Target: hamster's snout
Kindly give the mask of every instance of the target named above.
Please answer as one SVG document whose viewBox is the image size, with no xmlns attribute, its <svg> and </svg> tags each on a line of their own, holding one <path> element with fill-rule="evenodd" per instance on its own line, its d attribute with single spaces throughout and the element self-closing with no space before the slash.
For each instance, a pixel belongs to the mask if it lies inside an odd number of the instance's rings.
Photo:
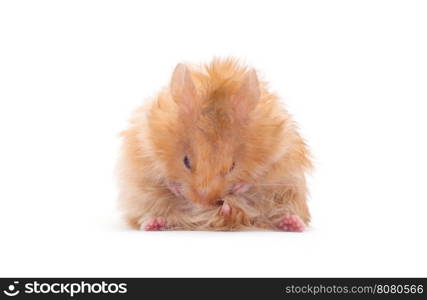
<svg viewBox="0 0 427 300">
<path fill-rule="evenodd" d="M 189 199 L 203 206 L 218 206 L 225 192 L 225 184 L 224 179 L 220 176 L 214 176 L 212 177 L 198 177 L 196 181 L 192 182 L 190 190 Z"/>
<path fill-rule="evenodd" d="M 196 202 L 199 202 L 201 205 L 206 206 L 216 206 L 221 205 L 220 202 L 222 201 L 215 190 L 211 191 L 208 191 L 204 189 L 197 191 L 197 197 L 199 201 Z"/>
</svg>

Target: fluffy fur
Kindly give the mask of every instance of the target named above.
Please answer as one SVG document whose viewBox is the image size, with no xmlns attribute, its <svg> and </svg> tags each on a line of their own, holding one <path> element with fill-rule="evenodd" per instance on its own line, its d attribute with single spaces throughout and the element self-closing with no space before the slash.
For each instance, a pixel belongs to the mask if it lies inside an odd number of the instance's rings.
<svg viewBox="0 0 427 300">
<path fill-rule="evenodd" d="M 208 65 L 197 67 L 179 64 L 175 70 L 169 86 L 163 90 L 153 99 L 134 112 L 129 128 L 122 133 L 123 143 L 119 167 L 120 189 L 120 204 L 124 217 L 132 227 L 145 229 L 208 230 L 287 229 L 300 228 L 309 223 L 310 217 L 306 201 L 307 193 L 305 174 L 311 167 L 308 151 L 290 116 L 280 104 L 278 98 L 267 90 L 265 83 L 259 82 L 255 71 L 241 65 L 234 59 L 215 59 Z M 302 224 L 292 227 L 292 220 L 302 220 Z"/>
</svg>

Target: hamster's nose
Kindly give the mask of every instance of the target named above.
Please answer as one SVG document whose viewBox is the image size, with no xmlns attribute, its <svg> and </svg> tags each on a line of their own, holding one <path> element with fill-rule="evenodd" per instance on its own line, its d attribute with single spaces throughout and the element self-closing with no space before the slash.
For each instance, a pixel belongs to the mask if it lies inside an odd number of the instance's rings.
<svg viewBox="0 0 427 300">
<path fill-rule="evenodd" d="M 223 200 L 218 199 L 217 195 L 214 193 L 209 193 L 205 190 L 199 190 L 197 193 L 201 204 L 204 206 L 213 206 L 211 205 L 217 206 L 222 205 Z"/>
<path fill-rule="evenodd" d="M 199 190 L 198 193 L 199 198 L 202 200 L 206 199 L 207 193 L 207 191 L 203 189 L 204 190 Z"/>
<path fill-rule="evenodd" d="M 199 190 L 197 193 L 198 197 L 200 201 L 200 203 L 205 204 L 203 205 L 207 204 L 207 192 L 204 190 Z"/>
</svg>

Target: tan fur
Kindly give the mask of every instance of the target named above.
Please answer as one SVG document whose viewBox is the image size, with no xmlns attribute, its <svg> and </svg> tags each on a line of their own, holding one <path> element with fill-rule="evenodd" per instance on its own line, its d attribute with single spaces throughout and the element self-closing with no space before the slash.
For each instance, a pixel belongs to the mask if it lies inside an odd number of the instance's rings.
<svg viewBox="0 0 427 300">
<path fill-rule="evenodd" d="M 254 71 L 242 66 L 234 59 L 216 59 L 208 65 L 198 68 L 179 65 L 174 74 L 171 84 L 145 105 L 134 112 L 129 128 L 122 133 L 123 144 L 119 167 L 120 189 L 120 204 L 125 218 L 132 227 L 139 228 L 149 217 L 166 217 L 170 229 L 199 230 L 229 230 L 274 229 L 278 220 L 286 213 L 297 214 L 307 224 L 311 220 L 306 202 L 307 194 L 305 173 L 312 167 L 306 145 L 296 130 L 295 124 L 275 95 L 269 92 L 263 82 L 259 83 Z M 238 182 L 249 182 L 252 188 L 240 195 L 230 194 L 229 189 Z M 178 197 L 166 187 L 172 182 L 179 182 L 184 197 Z M 232 207 L 229 215 L 221 215 L 221 206 L 215 205 L 220 198 Z M 186 154 L 191 159 L 191 171 L 184 166 L 183 159 Z M 206 195 L 202 202 L 200 195 Z M 230 171 L 234 161 L 236 166 Z"/>
</svg>

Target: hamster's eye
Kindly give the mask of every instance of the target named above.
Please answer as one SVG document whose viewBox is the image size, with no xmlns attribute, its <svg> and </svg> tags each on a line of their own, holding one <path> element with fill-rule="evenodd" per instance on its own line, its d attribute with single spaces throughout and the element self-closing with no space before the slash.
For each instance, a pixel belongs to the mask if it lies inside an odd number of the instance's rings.
<svg viewBox="0 0 427 300">
<path fill-rule="evenodd" d="M 235 167 L 235 162 L 233 162 L 229 170 L 230 173 Z"/>
<path fill-rule="evenodd" d="M 183 162 L 186 168 L 191 169 L 191 166 L 189 158 L 186 156 L 185 156 L 183 160 Z"/>
</svg>

